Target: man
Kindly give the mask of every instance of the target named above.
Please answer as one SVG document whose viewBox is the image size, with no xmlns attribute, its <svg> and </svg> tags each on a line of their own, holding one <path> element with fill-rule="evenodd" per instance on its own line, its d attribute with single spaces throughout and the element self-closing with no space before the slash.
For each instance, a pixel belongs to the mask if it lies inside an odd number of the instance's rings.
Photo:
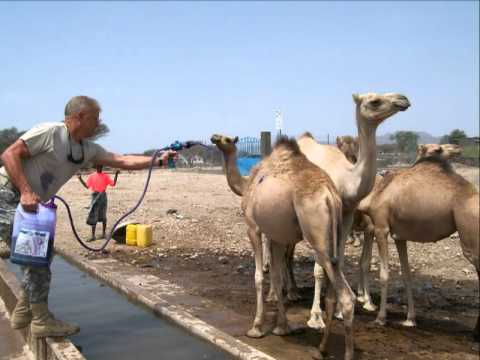
<svg viewBox="0 0 480 360">
<path fill-rule="evenodd" d="M 107 173 L 103 173 L 103 166 L 96 164 L 96 171 L 88 176 L 86 184 L 82 179 L 81 174 L 78 175 L 78 179 L 85 188 L 92 190 L 90 210 L 87 219 L 87 224 L 91 226 L 92 233 L 90 241 L 95 241 L 96 224 L 101 221 L 103 226 L 102 231 L 102 238 L 105 238 L 106 234 L 106 227 L 107 221 L 106 217 L 108 200 L 107 197 L 106 190 L 108 186 L 114 187 L 117 182 L 119 171 L 117 170 L 113 181 Z"/>
<path fill-rule="evenodd" d="M 10 243 L 11 231 L 15 209 L 19 201 L 25 211 L 35 212 L 39 203 L 47 201 L 81 168 L 90 163 L 131 170 L 144 169 L 150 165 L 151 158 L 147 156 L 131 156 L 115 154 L 88 140 L 94 134 L 100 122 L 99 115 L 102 109 L 96 100 L 85 96 L 75 96 L 66 105 L 64 122 L 40 124 L 28 131 L 4 151 L 1 157 L 4 167 L 0 169 L 0 241 Z M 50 268 L 42 267 L 22 266 L 23 278 L 21 296 L 12 314 L 11 323 L 13 328 L 20 329 L 30 325 L 32 335 L 37 337 L 58 336 L 66 336 L 78 333 L 79 327 L 56 319 L 49 310 L 47 304 L 51 274 Z"/>
</svg>

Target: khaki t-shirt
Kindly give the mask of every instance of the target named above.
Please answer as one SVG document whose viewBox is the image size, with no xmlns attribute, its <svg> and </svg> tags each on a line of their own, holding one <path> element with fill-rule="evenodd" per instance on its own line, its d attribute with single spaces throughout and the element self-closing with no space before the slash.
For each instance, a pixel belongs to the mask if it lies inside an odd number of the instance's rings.
<svg viewBox="0 0 480 360">
<path fill-rule="evenodd" d="M 101 158 L 106 154 L 106 150 L 101 146 L 92 142 L 93 141 L 83 140 L 84 161 L 80 164 L 75 164 L 67 160 L 70 150 L 70 143 L 74 160 L 80 160 L 82 156 L 82 146 L 69 138 L 68 131 L 64 123 L 43 123 L 36 126 L 24 134 L 20 137 L 26 145 L 32 157 L 22 160 L 22 165 L 28 182 L 34 192 L 38 194 L 43 202 L 47 201 L 52 196 L 57 193 L 62 186 L 81 168 Z M 2 167 L 0 170 L 0 175 L 8 177 L 6 170 Z"/>
</svg>

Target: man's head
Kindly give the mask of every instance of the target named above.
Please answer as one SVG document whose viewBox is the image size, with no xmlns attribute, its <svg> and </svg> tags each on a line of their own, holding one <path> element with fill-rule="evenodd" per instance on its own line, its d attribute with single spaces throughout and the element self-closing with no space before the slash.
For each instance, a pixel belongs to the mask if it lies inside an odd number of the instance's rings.
<svg viewBox="0 0 480 360">
<path fill-rule="evenodd" d="M 100 173 L 103 171 L 103 166 L 101 165 L 96 165 L 95 167 L 97 172 Z"/>
<path fill-rule="evenodd" d="M 69 100 L 65 107 L 65 123 L 66 123 L 70 133 L 75 140 L 81 140 L 93 136 L 97 128 L 101 121 L 99 117 L 101 110 L 101 108 L 97 100 L 86 96 L 75 96 Z"/>
</svg>

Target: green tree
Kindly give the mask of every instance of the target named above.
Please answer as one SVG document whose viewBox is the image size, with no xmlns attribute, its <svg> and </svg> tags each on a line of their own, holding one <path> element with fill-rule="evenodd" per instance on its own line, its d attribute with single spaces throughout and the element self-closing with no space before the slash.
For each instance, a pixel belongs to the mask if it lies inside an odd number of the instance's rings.
<svg viewBox="0 0 480 360">
<path fill-rule="evenodd" d="M 17 140 L 24 132 L 25 131 L 18 131 L 16 127 L 10 127 L 12 128 L 8 128 L 0 130 L 0 154 L 9 146 Z"/>
<path fill-rule="evenodd" d="M 143 155 L 147 156 L 151 156 L 153 155 L 155 151 L 158 151 L 155 149 L 150 149 L 145 151 L 144 150 Z"/>
<path fill-rule="evenodd" d="M 395 141 L 396 142 L 400 152 L 415 152 L 416 150 L 417 145 L 419 136 L 418 134 L 412 131 L 397 131 L 396 133 L 390 136 L 390 139 Z"/>
<path fill-rule="evenodd" d="M 467 138 L 467 136 L 463 130 L 459 129 L 453 129 L 449 135 L 449 142 L 453 144 L 460 144 L 461 141 Z"/>
<path fill-rule="evenodd" d="M 449 135 L 443 135 L 440 139 L 440 144 L 448 144 L 450 143 L 450 139 Z"/>
</svg>

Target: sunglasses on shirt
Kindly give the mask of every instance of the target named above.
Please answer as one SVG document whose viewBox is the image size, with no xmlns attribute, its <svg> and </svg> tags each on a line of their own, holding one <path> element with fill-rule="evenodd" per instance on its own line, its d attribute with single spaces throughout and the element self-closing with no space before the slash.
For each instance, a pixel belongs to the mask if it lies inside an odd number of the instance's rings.
<svg viewBox="0 0 480 360">
<path fill-rule="evenodd" d="M 71 139 L 69 134 L 69 153 L 67 156 L 67 160 L 72 163 L 78 165 L 83 163 L 84 161 L 84 149 L 82 140 L 79 141 L 79 143 L 81 147 L 81 156 L 78 160 L 73 157 Z"/>
</svg>

